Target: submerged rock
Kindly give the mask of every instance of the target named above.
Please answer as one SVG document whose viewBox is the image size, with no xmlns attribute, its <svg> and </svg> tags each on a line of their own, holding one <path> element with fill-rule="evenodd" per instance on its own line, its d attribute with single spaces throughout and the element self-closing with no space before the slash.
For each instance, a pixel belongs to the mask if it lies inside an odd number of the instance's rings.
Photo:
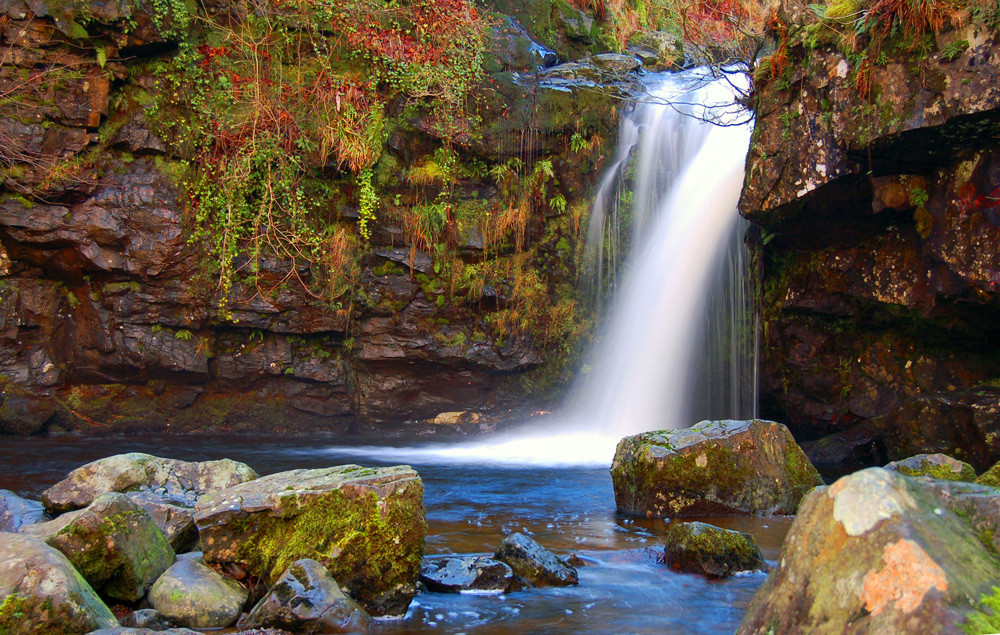
<svg viewBox="0 0 1000 635">
<path fill-rule="evenodd" d="M 727 421 L 703 421 L 688 429 L 648 432 L 623 439 L 618 445 L 611 470 L 617 507 L 620 512 L 635 516 L 674 517 L 739 514 L 794 514 L 801 498 L 812 488 L 823 483 L 820 476 L 784 426 L 774 422 L 759 420 Z"/>
<path fill-rule="evenodd" d="M 52 521 L 23 528 L 24 533 L 43 539 L 46 543 L 62 552 L 93 587 L 102 595 L 128 602 L 138 601 L 163 572 L 174 562 L 175 554 L 166 539 L 147 513 L 122 494 L 108 493 L 99 497 L 86 509 L 64 515 Z"/>
<path fill-rule="evenodd" d="M 767 566 L 753 536 L 747 533 L 730 530 L 699 522 L 685 522 L 671 525 L 667 533 L 664 554 L 664 561 L 666 565 L 677 571 L 702 574 L 714 578 L 724 578 L 739 572 L 750 571 L 767 571 Z"/>
<path fill-rule="evenodd" d="M 457 593 L 464 591 L 485 591 L 506 592 L 516 585 L 513 570 L 507 564 L 486 556 L 436 556 L 424 558 L 421 565 L 420 578 L 429 591 Z"/>
<path fill-rule="evenodd" d="M 73 635 L 103 628 L 117 627 L 118 623 L 111 612 L 63 554 L 35 538 L 18 534 L 0 532 L 0 633 L 32 635 Z"/>
<path fill-rule="evenodd" d="M 337 582 L 319 562 L 311 559 L 303 559 L 296 562 L 280 577 L 267 594 L 238 624 L 238 628 L 272 627 L 294 632 L 325 633 L 355 632 L 366 630 L 370 624 L 370 617 L 356 602 L 342 592 Z"/>
<path fill-rule="evenodd" d="M 570 586 L 578 584 L 578 574 L 574 568 L 529 537 L 518 532 L 504 538 L 495 554 L 496 559 L 510 566 L 515 574 L 534 586 Z"/>
<path fill-rule="evenodd" d="M 21 527 L 41 522 L 45 519 L 45 512 L 41 503 L 22 498 L 7 490 L 0 489 L 0 532 L 17 532 Z"/>
<path fill-rule="evenodd" d="M 1000 501 L 995 490 L 969 483 L 911 478 L 880 468 L 869 468 L 838 480 L 830 487 L 817 488 L 805 498 L 783 546 L 779 564 L 755 596 L 738 633 L 799 632 L 950 632 L 961 633 L 966 621 L 982 610 L 981 598 L 992 591 L 1000 574 L 1000 562 L 996 557 L 1000 524 Z"/>
<path fill-rule="evenodd" d="M 942 480 L 972 482 L 976 476 L 974 468 L 967 463 L 955 459 L 946 455 L 938 453 L 939 454 L 924 454 L 916 455 L 900 461 L 895 461 L 885 465 L 885 469 L 903 474 L 912 477 L 926 476 Z"/>
<path fill-rule="evenodd" d="M 197 559 L 186 558 L 177 561 L 156 581 L 149 593 L 149 602 L 165 618 L 178 625 L 194 628 L 225 628 L 235 623 L 250 593 L 237 582 L 216 572 Z"/>
<path fill-rule="evenodd" d="M 46 508 L 51 512 L 58 513 L 86 507 L 97 497 L 108 492 L 129 492 L 147 489 L 161 488 L 175 497 L 187 498 L 226 488 L 230 486 L 257 478 L 256 472 L 247 465 L 227 459 L 202 462 L 189 462 L 159 457 L 137 452 L 112 456 L 89 463 L 74 470 L 64 479 L 43 492 L 41 499 Z"/>
<path fill-rule="evenodd" d="M 402 614 L 415 594 L 426 531 L 423 501 L 423 484 L 416 472 L 408 466 L 373 468 L 348 465 L 336 467 L 282 472 L 200 497 L 195 517 L 206 562 L 238 562 L 268 583 L 274 583 L 291 564 L 305 557 L 320 561 L 365 609 L 375 615 Z"/>
</svg>

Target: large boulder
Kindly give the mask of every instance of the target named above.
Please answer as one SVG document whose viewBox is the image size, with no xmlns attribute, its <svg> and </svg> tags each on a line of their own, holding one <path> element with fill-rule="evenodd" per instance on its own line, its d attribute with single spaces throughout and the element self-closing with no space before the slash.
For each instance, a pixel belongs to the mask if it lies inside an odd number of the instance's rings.
<svg viewBox="0 0 1000 635">
<path fill-rule="evenodd" d="M 18 496 L 8 490 L 0 489 L 0 532 L 17 532 L 20 527 L 37 523 L 45 519 L 44 507 L 38 502 L 25 499 Z"/>
<path fill-rule="evenodd" d="M 577 585 L 579 581 L 577 571 L 567 563 L 526 535 L 519 533 L 515 533 L 503 539 L 495 554 L 496 559 L 508 565 L 519 578 L 535 586 L 568 586 Z"/>
<path fill-rule="evenodd" d="M 115 492 L 101 495 L 86 509 L 64 515 L 52 521 L 24 527 L 22 532 L 42 539 L 50 546 L 62 552 L 93 587 L 104 596 L 132 603 L 142 598 L 153 583 L 174 562 L 175 554 L 164 536 L 147 513 L 124 495 Z"/>
<path fill-rule="evenodd" d="M 756 542 L 752 535 L 742 532 L 730 530 L 699 522 L 684 522 L 671 525 L 667 533 L 664 551 L 664 563 L 676 571 L 701 574 L 713 578 L 724 578 L 740 572 L 751 571 L 766 571 L 767 566 Z"/>
<path fill-rule="evenodd" d="M 0 633 L 31 635 L 73 635 L 103 628 L 115 627 L 119 624 L 111 612 L 63 554 L 35 538 L 18 534 L 0 532 Z"/>
<path fill-rule="evenodd" d="M 278 580 L 263 599 L 237 625 L 242 629 L 262 627 L 277 628 L 293 632 L 322 633 L 334 633 L 366 631 L 370 623 L 370 617 L 354 600 L 344 594 L 337 582 L 319 562 L 309 559 L 303 559 L 294 563 Z"/>
<path fill-rule="evenodd" d="M 912 478 L 880 468 L 870 468 L 840 479 L 829 487 L 817 488 L 805 498 L 783 546 L 779 564 L 756 594 L 739 629 L 739 633 L 800 632 L 845 632 L 864 633 L 917 632 L 961 633 L 967 620 L 983 610 L 982 598 L 990 593 L 1000 574 L 1000 561 L 996 557 L 1000 525 L 1000 499 L 994 489 L 968 483 Z"/>
<path fill-rule="evenodd" d="M 823 483 L 820 476 L 784 426 L 775 422 L 756 420 L 703 421 L 688 429 L 648 432 L 625 438 L 618 444 L 611 470 L 617 507 L 620 512 L 635 516 L 658 517 L 681 517 L 744 514 L 794 514 L 801 498 L 812 488 Z"/>
<path fill-rule="evenodd" d="M 256 472 L 245 464 L 228 459 L 200 462 L 189 462 L 159 457 L 142 453 L 126 453 L 94 461 L 74 470 L 64 479 L 43 492 L 42 501 L 49 511 L 63 512 L 84 507 L 100 495 L 109 492 L 122 492 L 149 514 L 176 552 L 186 551 L 196 544 L 197 530 L 194 523 L 194 508 L 199 496 L 257 478 Z"/>
<path fill-rule="evenodd" d="M 484 556 L 446 556 L 425 557 L 421 565 L 420 578 L 428 590 L 434 592 L 456 593 L 472 591 L 485 592 L 507 592 L 516 586 L 516 579 L 510 566 L 495 559 Z"/>
<path fill-rule="evenodd" d="M 916 477 L 924 476 L 944 480 L 972 482 L 976 477 L 975 469 L 969 464 L 943 454 L 920 454 L 899 461 L 895 461 L 885 465 L 885 469 L 901 473 L 907 476 Z"/>
<path fill-rule="evenodd" d="M 210 629 L 227 627 L 235 623 L 249 596 L 249 591 L 233 579 L 223 576 L 207 566 L 199 559 L 184 557 L 173 564 L 155 583 L 149 593 L 149 604 L 169 621 L 185 627 Z"/>
<path fill-rule="evenodd" d="M 85 507 L 102 494 L 109 492 L 129 492 L 147 489 L 163 488 L 178 496 L 187 497 L 223 489 L 258 477 L 255 471 L 247 465 L 227 459 L 202 462 L 188 462 L 135 452 L 108 457 L 92 462 L 75 469 L 64 479 L 43 492 L 41 499 L 46 508 L 55 514 Z"/>
<path fill-rule="evenodd" d="M 423 484 L 416 472 L 408 466 L 373 468 L 349 465 L 278 473 L 200 497 L 195 517 L 206 562 L 243 564 L 251 572 L 272 585 L 293 562 L 307 557 L 321 562 L 368 612 L 377 615 L 402 614 L 415 594 L 426 531 L 423 500 Z"/>
<path fill-rule="evenodd" d="M 0 376 L 0 434 L 21 435 L 29 435 L 42 431 L 55 412 L 57 407 L 55 399 L 49 396 L 41 395 L 31 392 L 4 376 Z"/>
</svg>

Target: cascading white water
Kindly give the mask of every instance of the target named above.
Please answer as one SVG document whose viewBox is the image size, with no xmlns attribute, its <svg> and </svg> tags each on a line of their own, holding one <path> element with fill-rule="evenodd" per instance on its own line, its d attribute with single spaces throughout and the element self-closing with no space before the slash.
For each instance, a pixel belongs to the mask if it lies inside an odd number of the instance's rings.
<svg viewBox="0 0 1000 635">
<path fill-rule="evenodd" d="M 384 460 L 558 464 L 609 464 L 619 439 L 644 430 L 686 427 L 706 417 L 747 417 L 755 415 L 755 325 L 750 303 L 742 225 L 736 212 L 750 132 L 749 124 L 735 121 L 743 114 L 735 103 L 733 86 L 725 79 L 712 79 L 705 70 L 659 76 L 647 83 L 648 96 L 623 115 L 617 154 L 599 188 L 591 220 L 587 256 L 591 264 L 588 279 L 596 297 L 605 283 L 617 288 L 598 343 L 557 420 L 546 419 L 544 432 L 533 428 L 479 442 L 411 448 L 336 448 L 338 453 L 375 454 Z"/>
</svg>

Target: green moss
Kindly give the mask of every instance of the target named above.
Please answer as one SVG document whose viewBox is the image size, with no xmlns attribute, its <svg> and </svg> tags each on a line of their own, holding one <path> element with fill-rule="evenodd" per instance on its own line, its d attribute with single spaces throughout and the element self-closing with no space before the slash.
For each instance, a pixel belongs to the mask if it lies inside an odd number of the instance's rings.
<svg viewBox="0 0 1000 635">
<path fill-rule="evenodd" d="M 1000 587 L 993 586 L 991 593 L 984 593 L 966 620 L 962 627 L 965 632 L 971 635 L 1000 632 Z"/>
</svg>

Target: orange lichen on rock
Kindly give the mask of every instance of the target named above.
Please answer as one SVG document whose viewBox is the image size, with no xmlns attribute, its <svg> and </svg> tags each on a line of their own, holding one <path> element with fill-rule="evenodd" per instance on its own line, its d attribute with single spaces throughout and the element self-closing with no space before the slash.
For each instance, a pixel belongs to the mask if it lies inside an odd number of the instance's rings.
<svg viewBox="0 0 1000 635">
<path fill-rule="evenodd" d="M 920 605 L 926 593 L 933 588 L 943 592 L 948 590 L 948 583 L 944 572 L 917 543 L 911 540 L 902 539 L 894 543 L 887 545 L 883 553 L 884 568 L 880 571 L 871 571 L 865 576 L 861 596 L 867 610 L 873 615 L 878 615 L 891 603 L 895 609 L 908 614 Z"/>
</svg>

